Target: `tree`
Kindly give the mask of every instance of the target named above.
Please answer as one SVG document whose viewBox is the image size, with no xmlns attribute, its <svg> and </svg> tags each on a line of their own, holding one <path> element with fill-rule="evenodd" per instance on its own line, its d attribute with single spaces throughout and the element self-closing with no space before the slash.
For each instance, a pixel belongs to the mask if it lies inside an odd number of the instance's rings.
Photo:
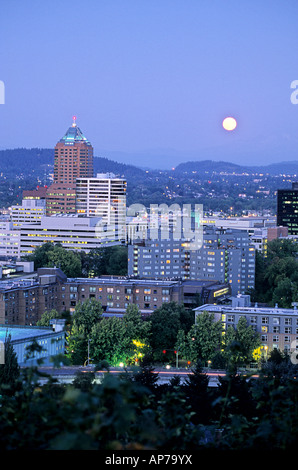
<svg viewBox="0 0 298 470">
<path fill-rule="evenodd" d="M 42 314 L 41 319 L 35 324 L 38 326 L 46 326 L 44 327 L 50 326 L 50 320 L 55 319 L 61 318 L 61 315 L 54 309 L 53 309 L 49 311 L 46 311 Z"/>
<path fill-rule="evenodd" d="M 108 318 L 104 318 L 98 323 L 93 326 L 90 336 L 90 353 L 93 361 L 97 362 L 105 360 L 112 366 L 118 366 L 120 362 L 126 363 L 127 357 L 127 350 L 126 346 L 127 344 L 125 327 L 121 319 L 116 317 L 112 317 Z"/>
<path fill-rule="evenodd" d="M 275 306 L 276 303 L 281 308 L 291 308 L 293 302 L 298 302 L 298 284 L 293 282 L 289 277 L 285 277 L 285 278 L 280 280 L 277 285 L 274 289 L 272 295 L 272 302 Z"/>
<path fill-rule="evenodd" d="M 192 326 L 192 327 L 187 335 L 187 353 L 189 358 L 192 362 L 196 362 L 199 360 L 206 362 L 212 359 L 213 355 L 220 349 L 222 333 L 222 325 L 221 321 L 215 321 L 214 315 L 204 311 L 197 317 L 196 324 Z"/>
<path fill-rule="evenodd" d="M 69 277 L 77 277 L 81 275 L 81 262 L 80 255 L 71 250 L 68 250 L 59 243 L 55 244 L 55 243 L 48 242 L 36 248 L 33 254 L 25 258 L 34 262 L 34 266 L 36 270 L 42 267 L 58 267 Z"/>
<path fill-rule="evenodd" d="M 81 275 L 81 267 L 82 269 L 81 263 L 80 256 L 76 253 L 70 250 L 67 250 L 61 246 L 56 245 L 53 250 L 50 250 L 48 254 L 48 262 L 47 266 L 53 267 L 55 266 L 60 268 L 64 272 L 67 277 L 73 278 L 77 277 Z"/>
<path fill-rule="evenodd" d="M 50 251 L 54 250 L 55 244 L 50 242 L 47 242 L 35 248 L 34 253 L 25 257 L 25 258 L 31 261 L 34 261 L 34 266 L 36 270 L 39 268 L 48 266 L 49 258 L 48 260 L 48 255 Z"/>
<path fill-rule="evenodd" d="M 209 377 L 203 372 L 203 368 L 201 363 L 199 360 L 195 365 L 190 374 L 188 374 L 186 379 L 183 385 L 183 390 L 186 397 L 186 401 L 190 406 L 193 412 L 195 413 L 192 419 L 193 424 L 207 424 L 210 420 L 212 409 L 211 402 L 211 398 L 209 394 Z"/>
<path fill-rule="evenodd" d="M 127 352 L 127 357 L 129 358 L 129 362 L 132 363 L 136 362 L 140 360 L 148 353 L 149 349 L 150 324 L 142 319 L 141 314 L 138 307 L 134 304 L 130 304 L 127 308 L 125 314 L 123 318 L 123 323 L 126 333 L 125 337 L 126 341 L 125 348 Z"/>
<path fill-rule="evenodd" d="M 107 274 L 110 275 L 121 275 L 119 276 L 127 275 L 128 263 L 128 250 L 126 246 L 116 245 L 117 246 L 109 247 L 107 250 L 108 261 L 107 268 Z"/>
<path fill-rule="evenodd" d="M 108 247 L 104 247 L 92 249 L 88 253 L 80 252 L 80 256 L 82 265 L 82 274 L 86 277 L 98 277 L 102 275 L 121 275 L 119 276 L 127 275 L 128 251 L 126 246 L 118 245 Z"/>
<path fill-rule="evenodd" d="M 73 315 L 73 322 L 78 328 L 83 327 L 84 335 L 88 338 L 94 325 L 100 320 L 103 312 L 103 310 L 100 302 L 94 298 L 92 298 L 83 302 L 79 302 L 76 306 Z"/>
<path fill-rule="evenodd" d="M 298 248 L 298 244 L 290 240 L 284 240 L 276 239 L 268 243 L 266 258 L 257 252 L 256 255 L 256 287 L 253 293 L 253 300 L 256 301 L 268 303 L 271 305 L 277 304 L 282 307 L 291 307 L 292 302 L 298 301 L 298 263 L 297 258 Z"/>
<path fill-rule="evenodd" d="M 244 365 L 254 360 L 254 351 L 258 349 L 261 345 L 260 336 L 253 330 L 252 326 L 247 324 L 246 318 L 244 316 L 239 318 L 236 329 L 231 326 L 227 329 L 225 337 L 224 344 L 225 355 L 227 359 L 228 363 L 233 364 L 237 367 L 238 366 Z"/>
<path fill-rule="evenodd" d="M 7 334 L 4 345 L 4 364 L 0 364 L 0 393 L 6 393 L 13 394 L 15 389 L 17 380 L 20 374 L 20 368 L 18 364 L 17 356 L 12 345 L 11 340 L 11 334 Z"/>
<path fill-rule="evenodd" d="M 168 302 L 170 303 L 165 303 L 159 308 L 154 311 L 150 317 L 151 329 L 151 338 L 150 342 L 153 353 L 153 357 L 158 361 L 163 361 L 169 358 L 167 354 L 163 354 L 162 350 L 169 350 L 172 357 L 176 344 L 178 331 L 182 329 L 183 331 L 188 332 L 194 321 L 193 313 L 187 312 L 184 306 L 174 302 Z"/>
<path fill-rule="evenodd" d="M 92 357 L 95 361 L 106 360 L 112 365 L 116 366 L 121 362 L 126 365 L 133 364 L 142 359 L 149 349 L 148 341 L 150 332 L 150 324 L 142 319 L 139 309 L 136 305 L 129 305 L 123 318 L 112 317 L 103 319 L 92 328 L 90 345 Z"/>
<path fill-rule="evenodd" d="M 68 349 L 67 357 L 71 360 L 73 364 L 83 364 L 88 358 L 88 344 L 91 337 L 91 333 L 93 326 L 97 324 L 101 318 L 102 312 L 102 308 L 100 302 L 93 298 L 88 300 L 83 303 L 78 303 L 73 314 L 72 325 L 67 340 L 67 351 Z"/>
<path fill-rule="evenodd" d="M 79 328 L 76 324 L 73 324 L 71 328 L 70 332 L 67 336 L 67 351 L 66 355 L 73 365 L 83 365 L 88 358 L 88 340 L 85 334 L 84 326 L 82 324 Z"/>
</svg>

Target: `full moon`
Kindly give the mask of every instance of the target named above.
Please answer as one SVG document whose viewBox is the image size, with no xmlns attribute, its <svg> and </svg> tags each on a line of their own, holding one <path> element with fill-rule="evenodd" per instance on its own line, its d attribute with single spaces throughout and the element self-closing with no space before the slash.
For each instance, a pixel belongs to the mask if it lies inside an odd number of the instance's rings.
<svg viewBox="0 0 298 470">
<path fill-rule="evenodd" d="M 236 128 L 237 124 L 236 120 L 232 117 L 226 117 L 223 121 L 222 125 L 225 130 L 230 131 L 234 130 Z"/>
</svg>

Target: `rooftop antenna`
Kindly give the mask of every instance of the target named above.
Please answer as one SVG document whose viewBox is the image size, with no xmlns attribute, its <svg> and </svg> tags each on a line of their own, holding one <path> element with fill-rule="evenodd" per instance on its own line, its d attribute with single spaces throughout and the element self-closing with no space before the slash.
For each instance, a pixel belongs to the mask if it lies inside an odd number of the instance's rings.
<svg viewBox="0 0 298 470">
<path fill-rule="evenodd" d="M 73 121 L 72 127 L 76 127 L 76 118 L 77 120 L 76 116 L 74 116 L 72 117 Z"/>
</svg>

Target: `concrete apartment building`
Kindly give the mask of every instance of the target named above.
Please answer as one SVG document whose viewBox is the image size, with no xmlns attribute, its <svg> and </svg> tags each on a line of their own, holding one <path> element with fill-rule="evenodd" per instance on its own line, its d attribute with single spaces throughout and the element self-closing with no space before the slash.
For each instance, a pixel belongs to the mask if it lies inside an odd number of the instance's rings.
<svg viewBox="0 0 298 470">
<path fill-rule="evenodd" d="M 202 247 L 196 250 L 191 250 L 189 240 L 182 238 L 178 241 L 171 232 L 168 239 L 162 239 L 160 235 L 155 239 L 150 239 L 150 236 L 140 242 L 128 245 L 128 274 L 150 278 L 178 277 L 184 279 L 216 280 L 222 283 L 229 283 L 233 295 L 244 293 L 255 285 L 255 249 L 250 242 L 249 236 L 246 231 L 226 229 L 219 229 L 207 226 L 204 230 Z"/>
<path fill-rule="evenodd" d="M 230 326 L 236 327 L 240 317 L 245 317 L 248 325 L 251 325 L 253 329 L 260 335 L 262 344 L 262 351 L 265 357 L 269 352 L 275 348 L 284 351 L 296 350 L 298 343 L 298 311 L 296 306 L 292 309 L 285 309 L 276 307 L 261 307 L 251 305 L 249 296 L 240 296 L 233 298 L 232 305 L 216 305 L 206 304 L 199 307 L 195 308 L 195 317 L 201 314 L 205 311 L 214 314 L 214 320 L 222 322 L 224 332 Z"/>
</svg>

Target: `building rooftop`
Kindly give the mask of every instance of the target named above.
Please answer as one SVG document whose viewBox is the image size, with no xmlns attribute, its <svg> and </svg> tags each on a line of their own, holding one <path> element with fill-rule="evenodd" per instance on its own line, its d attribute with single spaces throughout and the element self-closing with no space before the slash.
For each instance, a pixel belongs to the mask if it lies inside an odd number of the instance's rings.
<svg viewBox="0 0 298 470">
<path fill-rule="evenodd" d="M 202 311 L 206 310 L 216 312 L 220 312 L 222 311 L 226 313 L 245 313 L 252 314 L 254 313 L 270 315 L 270 314 L 281 315 L 298 315 L 298 309 L 296 308 L 290 309 L 274 307 L 261 307 L 253 306 L 245 307 L 237 306 L 239 307 L 234 307 L 230 305 L 221 305 L 205 304 L 194 309 L 196 311 Z"/>
<path fill-rule="evenodd" d="M 31 326 L 29 327 L 22 326 L 4 325 L 0 325 L 0 341 L 5 342 L 7 335 L 11 335 L 11 341 L 15 341 L 33 338 L 39 336 L 49 335 L 53 333 L 53 329 L 50 327 L 43 327 L 43 328 Z"/>
<path fill-rule="evenodd" d="M 68 145 L 73 145 L 76 143 L 84 143 L 89 146 L 91 146 L 91 144 L 86 138 L 83 134 L 79 127 L 77 126 L 75 117 L 73 117 L 73 122 L 72 126 L 68 129 L 66 133 L 59 142 Z"/>
<path fill-rule="evenodd" d="M 33 278 L 26 279 L 22 279 L 16 278 L 18 279 L 11 280 L 5 279 L 7 280 L 1 280 L 0 283 L 0 292 L 16 289 L 23 288 L 30 288 L 30 287 L 38 285 L 38 284 L 37 280 Z"/>
<path fill-rule="evenodd" d="M 75 283 L 98 284 L 98 283 L 114 285 L 117 284 L 136 285 L 134 284 L 144 285 L 169 286 L 176 285 L 181 281 L 177 280 L 151 279 L 139 279 L 131 277 L 121 276 L 122 277 L 115 276 L 110 277 L 86 278 L 68 278 L 67 281 L 69 283 Z"/>
</svg>

